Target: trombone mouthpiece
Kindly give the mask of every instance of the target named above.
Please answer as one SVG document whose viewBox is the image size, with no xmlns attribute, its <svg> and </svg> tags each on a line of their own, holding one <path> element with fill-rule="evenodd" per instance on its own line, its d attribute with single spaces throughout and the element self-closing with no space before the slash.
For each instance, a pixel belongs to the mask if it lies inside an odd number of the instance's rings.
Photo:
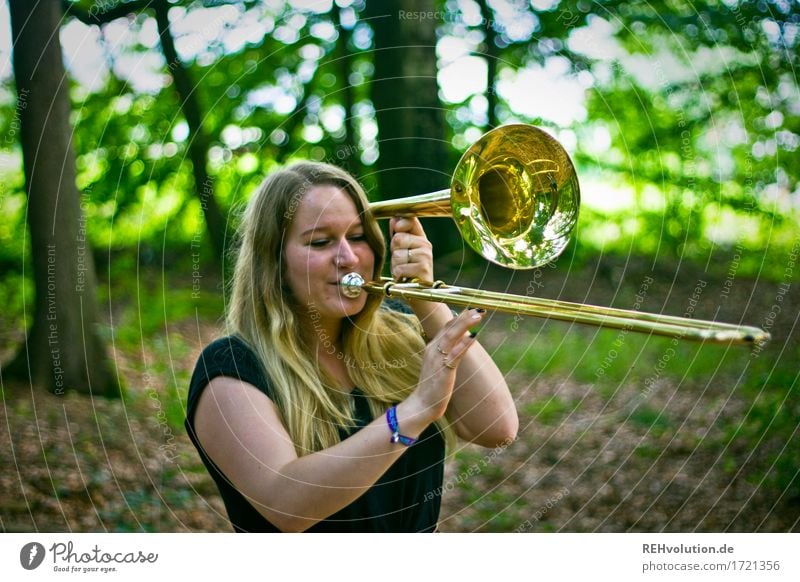
<svg viewBox="0 0 800 582">
<path fill-rule="evenodd" d="M 354 298 L 359 296 L 362 292 L 362 287 L 365 283 L 365 280 L 357 273 L 353 272 L 347 274 L 341 279 L 340 284 L 342 288 L 342 294 L 349 298 Z"/>
</svg>

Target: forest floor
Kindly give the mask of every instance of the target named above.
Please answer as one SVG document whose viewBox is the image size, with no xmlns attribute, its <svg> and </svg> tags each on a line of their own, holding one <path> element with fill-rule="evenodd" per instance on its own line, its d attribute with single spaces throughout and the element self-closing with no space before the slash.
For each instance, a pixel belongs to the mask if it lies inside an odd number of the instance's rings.
<svg viewBox="0 0 800 582">
<path fill-rule="evenodd" d="M 605 260 L 601 262 L 518 273 L 513 276 L 499 270 L 449 273 L 460 284 L 559 299 L 769 327 L 774 339 L 764 349 L 709 345 L 495 313 L 481 328 L 480 338 L 505 374 L 521 415 L 519 437 L 509 446 L 492 450 L 463 445 L 449 452 L 442 495 L 441 528 L 445 532 L 502 531 L 637 532 L 800 531 L 800 453 L 798 375 L 800 368 L 800 285 L 726 277 L 727 264 L 714 274 L 683 264 L 677 272 L 654 270 L 647 260 Z M 115 322 L 112 358 L 127 390 L 122 400 L 108 400 L 69 393 L 58 397 L 9 380 L 2 383 L 3 429 L 0 434 L 0 532 L 231 531 L 221 500 L 182 426 L 188 380 L 200 349 L 220 333 L 221 300 L 212 283 L 204 281 L 204 301 L 193 301 L 191 284 L 165 286 L 159 275 L 137 281 L 135 290 L 106 290 Z M 18 324 L 5 313 L 0 357 L 5 362 L 23 337 Z"/>
</svg>

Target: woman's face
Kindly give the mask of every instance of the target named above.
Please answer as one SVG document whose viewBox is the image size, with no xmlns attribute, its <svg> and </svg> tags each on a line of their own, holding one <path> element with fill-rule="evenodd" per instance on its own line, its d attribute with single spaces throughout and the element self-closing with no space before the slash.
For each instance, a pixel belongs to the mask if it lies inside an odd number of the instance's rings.
<svg viewBox="0 0 800 582">
<path fill-rule="evenodd" d="M 318 185 L 309 190 L 299 203 L 286 236 L 284 249 L 285 271 L 289 286 L 299 304 L 307 307 L 309 314 L 323 320 L 338 319 L 355 315 L 363 309 L 367 299 L 366 292 L 355 298 L 348 298 L 341 293 L 340 280 L 346 273 L 357 272 L 366 280 L 372 280 L 375 256 L 365 237 L 363 225 L 355 204 L 348 194 L 338 187 L 330 185 Z"/>
</svg>

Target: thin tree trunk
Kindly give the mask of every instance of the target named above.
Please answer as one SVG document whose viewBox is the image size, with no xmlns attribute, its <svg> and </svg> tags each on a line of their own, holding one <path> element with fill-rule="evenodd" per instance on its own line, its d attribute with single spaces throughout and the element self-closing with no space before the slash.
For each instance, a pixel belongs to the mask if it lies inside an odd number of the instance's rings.
<svg viewBox="0 0 800 582">
<path fill-rule="evenodd" d="M 206 169 L 208 149 L 208 139 L 202 127 L 202 116 L 196 90 L 189 73 L 184 67 L 177 54 L 169 26 L 168 10 L 170 6 L 165 0 L 157 0 L 153 5 L 163 52 L 169 71 L 173 78 L 181 109 L 185 117 L 189 129 L 188 144 L 189 156 L 192 163 L 196 195 L 199 199 L 212 246 L 218 261 L 222 263 L 225 251 L 225 235 L 226 223 L 214 194 L 214 184 Z"/>
<path fill-rule="evenodd" d="M 354 59 L 351 51 L 350 42 L 352 31 L 341 25 L 341 16 L 343 9 L 337 5 L 336 13 L 339 26 L 338 53 L 339 77 L 343 82 L 342 97 L 342 103 L 345 110 L 345 137 L 344 146 L 337 151 L 335 161 L 342 167 L 355 175 L 359 175 L 361 167 L 360 155 L 353 114 L 355 102 L 354 89 L 350 82 L 350 76 L 353 71 L 353 63 Z"/>
<path fill-rule="evenodd" d="M 486 0 L 478 0 L 478 2 L 483 20 L 483 24 L 485 37 L 485 56 L 487 63 L 487 88 L 486 92 L 487 106 L 487 127 L 490 129 L 496 127 L 498 122 L 496 107 L 498 102 L 496 91 L 497 65 L 500 54 L 499 48 L 496 43 L 497 34 L 494 25 L 493 13 L 487 4 Z"/>
<path fill-rule="evenodd" d="M 3 371 L 7 377 L 25 378 L 35 385 L 62 394 L 67 389 L 107 396 L 119 396 L 119 388 L 106 357 L 105 346 L 97 331 L 96 281 L 92 254 L 86 234 L 86 226 L 75 181 L 75 163 L 69 121 L 68 81 L 63 64 L 59 35 L 62 13 L 61 3 L 51 1 L 10 0 L 10 8 L 13 42 L 13 65 L 18 97 L 17 111 L 21 127 L 21 140 L 28 201 L 27 215 L 31 244 L 31 260 L 35 292 L 33 320 L 25 344 L 15 358 Z"/>
<path fill-rule="evenodd" d="M 436 19 L 413 19 L 414 14 L 434 14 L 437 7 L 432 0 L 387 0 L 367 4 L 369 23 L 374 31 L 374 59 L 375 73 L 371 85 L 379 132 L 378 178 L 381 198 L 385 199 L 424 193 L 448 187 L 453 168 L 446 136 L 446 125 L 443 107 L 438 96 L 436 44 Z M 461 247 L 460 237 L 452 222 L 433 218 L 436 222 L 426 221 L 425 228 L 438 257 Z"/>
</svg>

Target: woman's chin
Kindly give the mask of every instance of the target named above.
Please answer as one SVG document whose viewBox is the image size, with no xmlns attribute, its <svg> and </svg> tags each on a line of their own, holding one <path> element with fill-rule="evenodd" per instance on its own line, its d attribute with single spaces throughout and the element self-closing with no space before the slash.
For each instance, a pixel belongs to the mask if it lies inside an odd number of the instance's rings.
<svg viewBox="0 0 800 582">
<path fill-rule="evenodd" d="M 329 319 L 339 318 L 337 319 L 351 318 L 359 314 L 365 306 L 366 302 L 366 297 L 349 298 L 344 297 L 340 297 L 329 300 L 323 308 L 317 304 L 317 312 L 322 318 Z"/>
<path fill-rule="evenodd" d="M 359 314 L 364 308 L 366 304 L 366 298 L 362 296 L 363 297 L 351 298 L 344 298 L 340 301 L 339 306 L 342 312 L 342 316 L 351 318 Z"/>
</svg>

